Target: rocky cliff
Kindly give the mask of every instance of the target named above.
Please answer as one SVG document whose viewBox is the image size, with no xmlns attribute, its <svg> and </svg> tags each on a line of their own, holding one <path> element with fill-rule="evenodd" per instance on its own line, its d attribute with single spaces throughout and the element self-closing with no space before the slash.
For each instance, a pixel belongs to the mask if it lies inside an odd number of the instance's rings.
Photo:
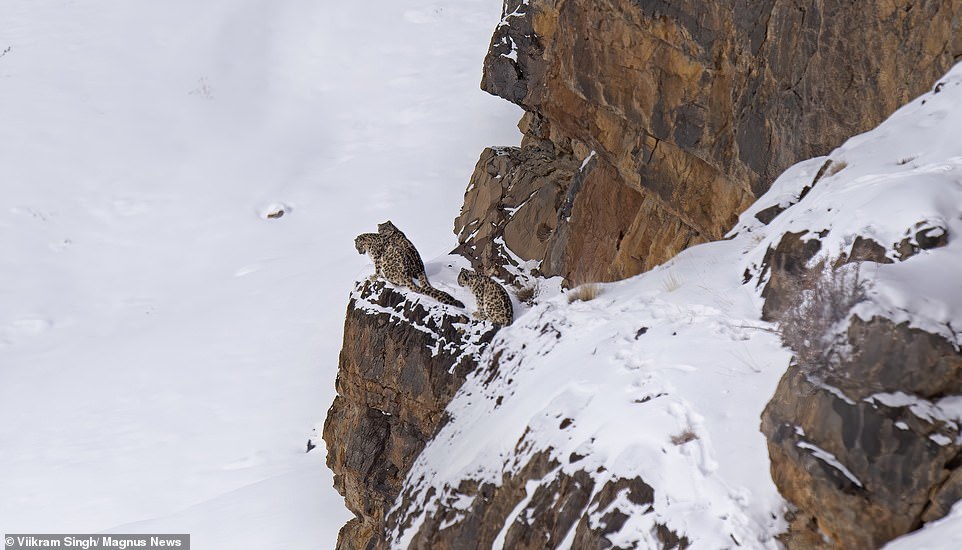
<svg viewBox="0 0 962 550">
<path fill-rule="evenodd" d="M 562 276 L 569 287 L 589 281 L 614 281 L 664 265 L 587 303 L 545 291 L 531 311 L 492 341 L 492 327 L 471 323 L 466 313 L 375 283 L 357 287 L 348 308 L 337 389 L 323 432 L 336 485 L 356 517 L 339 536 L 338 548 L 533 548 L 728 547 L 873 547 L 945 514 L 958 495 L 958 425 L 953 406 L 959 378 L 958 334 L 937 313 L 914 314 L 904 302 L 865 312 L 830 340 L 842 350 L 876 349 L 833 359 L 831 376 L 812 376 L 812 368 L 790 358 L 774 333 L 801 283 L 826 265 L 919 266 L 950 241 L 952 214 L 917 205 L 880 235 L 869 223 L 855 228 L 796 221 L 842 197 L 838 183 L 887 172 L 854 152 L 802 162 L 771 183 L 796 161 L 829 153 L 847 137 L 876 125 L 904 101 L 927 90 L 936 98 L 930 84 L 962 54 L 962 6 L 955 2 L 831 2 L 765 1 L 683 2 L 507 0 L 484 65 L 483 89 L 523 106 L 521 147 L 493 147 L 482 152 L 455 226 L 461 259 L 504 278 Z M 892 165 L 925 173 L 950 159 L 903 145 L 889 150 Z M 959 141 L 943 118 L 926 120 L 948 141 Z M 724 237 L 748 207 L 729 241 L 678 251 Z M 835 215 L 862 219 L 859 209 L 838 208 Z"/>
<path fill-rule="evenodd" d="M 772 477 L 782 494 L 797 507 L 787 541 L 790 547 L 874 548 L 945 515 L 962 496 L 962 436 L 962 361 L 959 298 L 962 289 L 959 232 L 962 228 L 962 166 L 958 165 L 962 148 L 962 64 L 925 94 L 873 131 L 852 140 L 832 153 L 797 205 L 789 206 L 769 223 L 783 233 L 766 250 L 758 280 L 765 282 L 763 314 L 778 321 L 784 340 L 795 356 L 762 416 L 762 430 L 768 439 Z M 806 203 L 809 211 L 795 211 Z"/>
<path fill-rule="evenodd" d="M 869 2 L 774 0 L 752 1 L 506 0 L 503 19 L 496 29 L 484 65 L 483 89 L 522 106 L 527 111 L 519 126 L 525 136 L 520 148 L 484 151 L 455 226 L 463 252 L 480 265 L 497 267 L 511 257 L 502 247 L 527 260 L 543 260 L 543 274 L 565 276 L 573 285 L 592 280 L 616 280 L 651 269 L 690 245 L 721 238 L 741 213 L 792 163 L 829 152 L 847 138 L 877 125 L 897 107 L 923 92 L 962 55 L 962 5 L 951 0 L 928 2 L 873 0 Z"/>
<path fill-rule="evenodd" d="M 491 324 L 470 323 L 463 310 L 444 305 L 424 296 L 395 289 L 380 281 L 364 281 L 355 287 L 348 305 L 336 387 L 338 394 L 326 417 L 322 436 L 328 445 L 328 466 L 335 473 L 334 486 L 345 498 L 345 505 L 357 516 L 341 529 L 337 549 L 377 548 L 383 541 L 383 518 L 397 496 L 404 478 L 414 460 L 442 422 L 444 409 L 469 372 L 475 368 L 480 350 L 494 333 Z"/>
</svg>

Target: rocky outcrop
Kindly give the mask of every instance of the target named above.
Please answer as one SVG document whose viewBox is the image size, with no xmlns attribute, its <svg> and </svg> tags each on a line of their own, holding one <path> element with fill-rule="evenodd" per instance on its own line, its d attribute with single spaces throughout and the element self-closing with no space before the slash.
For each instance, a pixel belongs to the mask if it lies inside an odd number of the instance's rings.
<svg viewBox="0 0 962 550">
<path fill-rule="evenodd" d="M 444 306 L 418 294 L 406 294 L 382 283 L 366 281 L 357 285 L 348 305 L 336 387 L 338 394 L 326 417 L 323 436 L 328 448 L 328 466 L 334 473 L 335 488 L 344 496 L 347 507 L 356 516 L 340 530 L 337 549 L 380 548 L 384 540 L 384 516 L 398 495 L 404 477 L 418 454 L 442 422 L 444 408 L 476 363 L 477 355 L 493 334 L 490 324 L 469 323 L 465 310 Z"/>
<path fill-rule="evenodd" d="M 808 543 L 790 547 L 805 547 L 825 535 L 831 548 L 875 548 L 934 519 L 941 518 L 962 495 L 962 443 L 959 432 L 958 399 L 943 396 L 962 394 L 962 354 L 939 336 L 877 318 L 867 322 L 855 320 L 848 330 L 848 342 L 856 352 L 830 374 L 812 372 L 795 362 L 786 373 L 763 416 L 762 429 L 769 440 L 772 475 L 781 493 L 800 509 L 793 531 L 811 530 L 815 536 L 805 537 Z"/>
<path fill-rule="evenodd" d="M 539 550 L 558 547 L 566 539 L 570 540 L 572 549 L 611 548 L 612 544 L 606 536 L 618 533 L 632 514 L 653 512 L 654 490 L 640 478 L 611 480 L 598 489 L 594 479 L 583 470 L 568 474 L 546 452 L 538 452 L 515 475 L 506 475 L 499 485 L 465 480 L 458 489 L 459 497 L 473 500 L 468 511 L 442 504 L 419 526 L 408 547 L 419 550 L 453 550 L 496 547 L 495 541 L 501 542 L 501 547 L 523 550 Z M 666 549 L 687 547 L 691 542 L 665 526 L 656 523 L 656 536 Z M 394 527 L 410 528 L 405 517 L 399 515 L 389 518 L 389 524 L 400 523 Z M 402 495 L 400 510 L 407 510 L 409 495 Z"/>
<path fill-rule="evenodd" d="M 945 337 L 878 316 L 865 321 L 854 315 L 843 335 L 837 336 L 814 358 L 800 348 L 763 414 L 761 427 L 768 440 L 772 476 L 781 494 L 798 508 L 783 540 L 788 548 L 876 548 L 933 520 L 943 517 L 962 496 L 962 351 Z M 769 279 L 764 291 L 766 316 L 780 321 L 784 342 L 792 346 L 791 327 L 783 315 L 817 279 L 822 263 L 809 264 L 822 247 L 818 234 L 786 233 L 765 256 L 761 279 Z M 856 261 L 886 263 L 909 258 L 923 244 L 931 250 L 948 243 L 947 232 L 940 229 L 938 238 L 927 239 L 913 228 L 908 239 L 885 246 L 865 237 L 854 237 L 850 253 L 837 258 L 838 265 Z M 821 341 L 819 332 L 834 330 L 816 323 L 806 327 L 805 344 Z M 821 307 L 847 302 L 830 295 Z M 853 288 L 846 283 L 831 292 L 846 294 Z M 822 272 L 837 277 L 837 271 Z M 843 319 L 850 311 L 840 311 Z"/>
<path fill-rule="evenodd" d="M 962 35 L 954 31 L 962 22 L 962 6 L 956 2 L 873 1 L 869 10 L 861 3 L 728 0 L 714 3 L 623 0 L 506 0 L 503 20 L 496 30 L 484 66 L 483 88 L 526 109 L 520 127 L 525 136 L 520 149 L 502 151 L 504 159 L 487 150 L 478 165 L 455 228 L 465 252 L 472 252 L 476 267 L 498 268 L 503 246 L 524 260 L 541 260 L 544 274 L 565 276 L 571 283 L 625 278 L 663 262 L 687 246 L 721 238 L 742 211 L 788 166 L 802 159 L 825 154 L 846 138 L 876 125 L 897 107 L 922 92 L 962 54 Z"/>
</svg>

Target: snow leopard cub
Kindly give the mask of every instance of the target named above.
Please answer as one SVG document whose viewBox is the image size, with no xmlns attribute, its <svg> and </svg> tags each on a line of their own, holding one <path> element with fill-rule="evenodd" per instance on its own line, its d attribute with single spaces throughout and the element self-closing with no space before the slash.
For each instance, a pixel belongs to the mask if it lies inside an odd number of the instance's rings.
<svg viewBox="0 0 962 550">
<path fill-rule="evenodd" d="M 509 325 L 513 320 L 513 308 L 511 300 L 506 290 L 498 283 L 489 277 L 463 268 L 459 273 L 458 280 L 459 285 L 469 288 L 476 298 L 478 309 L 475 316 L 480 319 L 487 319 L 498 325 Z"/>
</svg>

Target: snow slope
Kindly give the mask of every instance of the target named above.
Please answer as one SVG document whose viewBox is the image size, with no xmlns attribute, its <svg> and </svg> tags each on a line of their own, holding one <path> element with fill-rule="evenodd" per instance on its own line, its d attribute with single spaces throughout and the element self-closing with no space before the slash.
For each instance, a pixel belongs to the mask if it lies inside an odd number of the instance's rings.
<svg viewBox="0 0 962 550">
<path fill-rule="evenodd" d="M 746 242 L 737 240 L 702 245 L 679 255 L 673 262 L 639 277 L 603 286 L 597 299 L 569 303 L 565 295 L 547 299 L 500 332 L 487 354 L 503 353 L 493 383 L 487 368 L 470 376 L 447 410 L 454 417 L 419 457 L 406 482 L 429 512 L 435 507 L 428 499 L 432 487 L 441 495 L 436 500 L 457 502 L 466 511 L 472 500 L 453 497 L 460 479 L 469 478 L 500 485 L 503 474 L 520 470 L 536 452 L 548 449 L 561 463 L 561 473 L 590 472 L 598 490 L 607 480 L 640 476 L 656 490 L 655 514 L 645 514 L 643 508 L 624 502 L 623 512 L 632 517 L 622 531 L 625 546 L 660 547 L 652 532 L 655 521 L 690 537 L 700 548 L 722 548 L 731 543 L 730 535 L 752 547 L 777 547 L 770 534 L 779 531 L 783 502 L 768 475 L 766 441 L 758 430 L 759 416 L 791 358 L 759 317 L 756 297 L 729 262 L 743 253 Z M 397 534 L 395 548 L 406 548 L 414 528 Z M 685 439 L 688 432 L 694 438 L 678 445 L 671 441 Z M 571 453 L 587 457 L 571 463 Z M 539 482 L 551 483 L 553 473 Z M 538 483 L 526 490 L 532 495 Z"/>
<path fill-rule="evenodd" d="M 353 249 L 353 236 L 390 217 L 431 257 L 455 246 L 450 225 L 479 152 L 485 145 L 516 142 L 517 108 L 479 91 L 480 65 L 501 4 L 488 0 L 340 3 L 299 0 L 124 1 L 5 0 L 0 25 L 0 315 L 0 532 L 190 531 L 201 548 L 333 548 L 336 530 L 348 516 L 325 468 L 323 448 L 303 454 L 309 431 L 331 402 L 344 308 L 356 271 L 367 262 Z M 287 213 L 277 220 L 265 217 L 280 207 Z"/>
<path fill-rule="evenodd" d="M 928 524 L 918 531 L 899 538 L 885 546 L 885 550 L 954 550 L 962 547 L 962 504 L 957 503 L 946 517 Z"/>
<path fill-rule="evenodd" d="M 639 476 L 656 491 L 651 509 L 622 498 L 614 504 L 629 518 L 612 542 L 627 547 L 659 547 L 654 528 L 661 524 L 691 540 L 693 548 L 777 548 L 786 505 L 770 478 L 767 444 L 759 429 L 759 418 L 789 362 L 790 353 L 779 344 L 774 325 L 761 321 L 764 255 L 786 233 L 806 230 L 823 241 L 821 257 L 849 254 L 857 236 L 873 238 L 895 258 L 896 245 L 920 232 L 947 232 L 949 244 L 862 271 L 873 280 L 871 299 L 853 312 L 866 319 L 879 315 L 940 334 L 958 348 L 962 325 L 962 135 L 962 68 L 959 64 L 930 92 L 904 107 L 876 129 L 848 141 L 828 157 L 807 160 L 787 170 L 741 220 L 726 240 L 693 247 L 652 271 L 621 282 L 602 285 L 595 300 L 569 302 L 567 295 L 549 296 L 499 334 L 449 406 L 451 420 L 427 446 L 408 475 L 396 512 L 412 519 L 412 527 L 393 531 L 393 548 L 405 548 L 427 516 L 439 511 L 448 527 L 470 508 L 474 497 L 457 493 L 465 478 L 496 485 L 521 470 L 537 453 L 547 451 L 559 464 L 542 479 L 528 480 L 525 493 L 529 496 L 561 474 L 589 473 L 596 492 L 608 481 Z M 909 537 L 894 548 L 958 548 L 958 512 Z M 753 215 L 776 204 L 788 208 L 766 226 Z M 816 458 L 847 472 L 835 457 L 814 446 L 808 449 Z M 805 193 L 829 158 L 836 166 Z M 507 520 L 525 521 L 521 504 Z M 610 510 L 589 510 L 595 521 Z M 571 547 L 573 528 L 559 548 Z"/>
</svg>

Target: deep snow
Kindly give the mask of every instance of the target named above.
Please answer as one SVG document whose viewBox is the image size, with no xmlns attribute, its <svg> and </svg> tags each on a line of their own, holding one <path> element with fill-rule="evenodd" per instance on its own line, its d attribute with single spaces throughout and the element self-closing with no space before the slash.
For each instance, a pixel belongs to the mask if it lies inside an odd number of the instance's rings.
<svg viewBox="0 0 962 550">
<path fill-rule="evenodd" d="M 305 439 L 331 402 L 345 306 L 355 274 L 367 263 L 353 248 L 352 238 L 390 217 L 432 258 L 456 245 L 450 228 L 472 168 L 483 146 L 516 142 L 519 109 L 478 90 L 481 62 L 502 6 L 493 0 L 343 2 L 295 0 L 124 1 L 4 0 L 0 23 L 0 224 L 0 532 L 164 531 L 192 533 L 198 548 L 333 548 L 337 528 L 350 516 L 333 490 L 322 447 L 305 455 Z M 279 206 L 287 212 L 279 220 L 265 217 Z"/>
</svg>

